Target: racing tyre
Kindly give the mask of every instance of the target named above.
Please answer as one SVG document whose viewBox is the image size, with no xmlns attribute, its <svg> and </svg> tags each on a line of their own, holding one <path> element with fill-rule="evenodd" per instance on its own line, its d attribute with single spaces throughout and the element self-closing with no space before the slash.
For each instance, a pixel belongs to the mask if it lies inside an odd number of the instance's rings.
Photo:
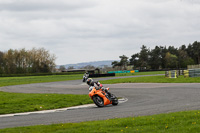
<svg viewBox="0 0 200 133">
<path fill-rule="evenodd" d="M 112 105 L 116 106 L 114 105 L 118 105 L 118 101 L 117 97 L 113 94 L 111 94 L 112 104 Z"/>
<path fill-rule="evenodd" d="M 96 95 L 94 97 L 93 95 L 93 100 L 95 104 L 99 107 L 103 107 L 104 106 L 104 102 L 102 98 L 100 96 Z"/>
</svg>

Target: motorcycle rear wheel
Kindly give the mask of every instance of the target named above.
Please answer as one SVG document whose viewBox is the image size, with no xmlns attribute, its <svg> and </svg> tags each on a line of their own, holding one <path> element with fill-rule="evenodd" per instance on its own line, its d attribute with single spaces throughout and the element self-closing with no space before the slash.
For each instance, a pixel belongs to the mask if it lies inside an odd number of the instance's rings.
<svg viewBox="0 0 200 133">
<path fill-rule="evenodd" d="M 112 105 L 115 105 L 113 106 L 118 105 L 118 101 L 117 97 L 113 94 L 111 94 L 112 101 Z"/>
<path fill-rule="evenodd" d="M 104 107 L 104 102 L 102 98 L 100 96 L 96 95 L 94 97 L 93 95 L 93 100 L 95 104 L 99 107 Z"/>
</svg>

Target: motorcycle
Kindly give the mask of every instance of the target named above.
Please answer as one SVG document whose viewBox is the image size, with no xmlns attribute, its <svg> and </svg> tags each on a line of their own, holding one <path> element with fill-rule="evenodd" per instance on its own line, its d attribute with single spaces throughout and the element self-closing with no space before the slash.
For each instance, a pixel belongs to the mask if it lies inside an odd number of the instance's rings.
<svg viewBox="0 0 200 133">
<path fill-rule="evenodd" d="M 86 82 L 87 78 L 88 80 L 89 74 L 87 73 L 83 75 L 83 82 Z"/>
<path fill-rule="evenodd" d="M 117 97 L 113 94 L 110 94 L 110 95 L 101 89 L 97 89 L 96 87 L 92 86 L 89 88 L 89 96 L 98 107 L 103 107 L 107 105 L 111 104 L 115 106 L 116 105 L 118 105 L 118 101 Z M 108 90 L 109 90 L 109 88 L 105 88 Z"/>
</svg>

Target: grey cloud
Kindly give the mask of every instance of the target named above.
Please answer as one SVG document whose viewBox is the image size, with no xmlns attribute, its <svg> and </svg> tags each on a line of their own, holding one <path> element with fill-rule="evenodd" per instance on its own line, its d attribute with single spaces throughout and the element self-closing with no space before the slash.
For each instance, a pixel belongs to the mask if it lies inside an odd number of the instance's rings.
<svg viewBox="0 0 200 133">
<path fill-rule="evenodd" d="M 40 1 L 36 0 L 3 0 L 6 2 L 0 2 L 0 50 L 6 50 L 10 48 L 18 48 L 43 47 L 55 53 L 57 57 L 57 64 L 73 63 L 98 60 L 113 59 L 117 59 L 120 55 L 124 54 L 130 57 L 133 54 L 140 51 L 141 45 L 147 45 L 147 47 L 154 48 L 155 45 L 173 45 L 176 47 L 185 44 L 191 43 L 199 38 L 200 32 L 200 28 L 199 24 L 200 20 L 200 5 L 188 0 L 123 0 L 83 0 L 75 0 L 71 1 L 67 0 L 44 0 Z M 95 51 L 95 52 L 91 58 L 91 53 Z"/>
<path fill-rule="evenodd" d="M 55 1 L 49 0 L 50 1 L 46 0 L 41 1 L 35 0 L 37 1 L 29 0 L 21 0 L 19 1 L 14 1 L 6 3 L 0 3 L 0 11 L 37 11 L 50 10 L 54 10 L 65 11 L 82 9 L 92 7 L 96 6 L 95 5 L 95 3 L 90 1 L 90 2 L 86 0 L 87 1 L 81 2 L 77 0 L 73 0 L 73 2 L 68 0 L 64 1 L 65 0 L 59 0 Z"/>
</svg>

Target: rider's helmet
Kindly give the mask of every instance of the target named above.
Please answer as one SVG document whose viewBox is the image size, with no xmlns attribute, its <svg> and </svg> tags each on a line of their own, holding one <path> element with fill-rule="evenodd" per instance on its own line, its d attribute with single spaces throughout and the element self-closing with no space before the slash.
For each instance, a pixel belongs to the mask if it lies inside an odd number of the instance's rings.
<svg viewBox="0 0 200 133">
<path fill-rule="evenodd" d="M 93 80 L 92 78 L 88 78 L 86 82 L 89 86 L 92 86 Z"/>
</svg>

